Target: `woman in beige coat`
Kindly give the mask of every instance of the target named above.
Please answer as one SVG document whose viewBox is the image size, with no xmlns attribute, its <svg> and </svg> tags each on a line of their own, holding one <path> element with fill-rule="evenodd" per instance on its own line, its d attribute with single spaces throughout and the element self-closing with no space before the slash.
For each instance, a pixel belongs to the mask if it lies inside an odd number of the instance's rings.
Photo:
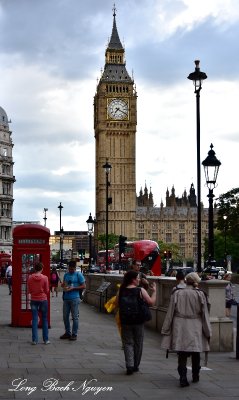
<svg viewBox="0 0 239 400">
<path fill-rule="evenodd" d="M 180 387 L 190 386 L 187 380 L 187 357 L 192 356 L 192 374 L 193 382 L 199 382 L 200 362 L 200 352 L 209 351 L 209 342 L 211 335 L 211 331 L 207 301 L 205 293 L 197 288 L 200 281 L 198 274 L 194 272 L 186 275 L 186 288 L 182 289 L 176 289 L 171 296 L 169 306 L 163 325 L 161 332 L 163 336 L 161 347 L 178 352 L 178 370 L 180 377 Z"/>
</svg>

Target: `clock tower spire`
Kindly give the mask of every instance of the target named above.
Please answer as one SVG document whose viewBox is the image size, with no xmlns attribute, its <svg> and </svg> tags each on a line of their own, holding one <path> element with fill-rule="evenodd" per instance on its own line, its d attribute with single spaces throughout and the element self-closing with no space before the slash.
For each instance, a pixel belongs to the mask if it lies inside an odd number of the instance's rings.
<svg viewBox="0 0 239 400">
<path fill-rule="evenodd" d="M 110 184 L 109 191 L 109 195 L 112 199 L 112 204 L 109 205 L 108 212 L 108 232 L 118 235 L 125 235 L 129 240 L 135 237 L 136 188 L 135 155 L 135 141 L 137 120 L 136 118 L 137 96 L 133 80 L 127 71 L 125 61 L 125 50 L 120 40 L 116 23 L 116 9 L 114 5 L 113 12 L 113 24 L 111 36 L 105 52 L 105 66 L 98 84 L 94 100 L 94 121 L 96 157 L 96 208 L 97 234 L 106 234 L 106 187 L 105 172 L 103 166 L 107 159 L 111 166 L 111 171 L 108 177 Z"/>
</svg>

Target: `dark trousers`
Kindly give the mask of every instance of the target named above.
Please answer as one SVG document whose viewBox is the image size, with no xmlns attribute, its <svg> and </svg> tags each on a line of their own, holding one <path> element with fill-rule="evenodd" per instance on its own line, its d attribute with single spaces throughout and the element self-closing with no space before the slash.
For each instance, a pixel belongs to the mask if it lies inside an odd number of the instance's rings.
<svg viewBox="0 0 239 400">
<path fill-rule="evenodd" d="M 191 356 L 192 362 L 192 375 L 195 379 L 199 374 L 199 372 L 201 368 L 200 363 L 200 353 L 198 352 L 178 352 L 178 370 L 180 377 L 182 373 L 182 375 L 186 375 L 187 373 L 187 358 Z"/>
<path fill-rule="evenodd" d="M 138 368 L 138 367 L 140 363 L 142 354 L 143 346 L 144 330 L 144 326 L 143 324 L 135 325 L 123 325 L 122 323 L 122 330 L 121 332 L 124 351 L 125 356 L 126 368 Z"/>
<path fill-rule="evenodd" d="M 12 292 L 12 277 L 7 277 L 7 281 L 9 290 L 9 294 L 13 293 Z"/>
</svg>

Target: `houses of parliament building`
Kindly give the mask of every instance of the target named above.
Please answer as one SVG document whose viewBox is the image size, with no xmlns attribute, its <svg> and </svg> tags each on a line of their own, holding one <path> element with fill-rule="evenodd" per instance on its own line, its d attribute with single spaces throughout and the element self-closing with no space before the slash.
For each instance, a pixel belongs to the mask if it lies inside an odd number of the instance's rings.
<svg viewBox="0 0 239 400">
<path fill-rule="evenodd" d="M 146 184 L 137 197 L 136 190 L 136 154 L 137 96 L 135 82 L 126 70 L 125 51 L 120 40 L 116 23 L 116 13 L 113 9 L 113 26 L 111 36 L 105 52 L 105 65 L 98 83 L 94 99 L 94 125 L 96 160 L 95 168 L 96 178 L 95 194 L 96 198 L 96 228 L 95 236 L 106 233 L 106 208 L 108 208 L 108 233 L 125 236 L 130 240 L 149 239 L 163 242 L 167 244 L 178 244 L 180 258 L 193 261 L 197 259 L 197 201 L 193 184 L 192 183 L 188 194 L 184 191 L 181 198 L 176 196 L 174 186 L 170 193 L 167 188 L 165 206 L 162 201 L 159 208 L 154 206 L 153 194 Z M 202 254 L 204 250 L 204 239 L 208 231 L 208 210 L 202 207 Z M 111 167 L 110 172 L 106 173 L 103 167 L 108 162 Z M 106 199 L 106 187 L 109 182 L 108 196 Z M 108 207 L 105 206 L 108 200 Z"/>
</svg>

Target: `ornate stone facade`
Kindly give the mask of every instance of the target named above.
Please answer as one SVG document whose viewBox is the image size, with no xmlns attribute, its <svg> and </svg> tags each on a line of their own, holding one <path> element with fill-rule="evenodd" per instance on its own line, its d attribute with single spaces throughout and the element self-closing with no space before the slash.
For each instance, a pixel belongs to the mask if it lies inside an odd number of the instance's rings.
<svg viewBox="0 0 239 400">
<path fill-rule="evenodd" d="M 135 237 L 140 240 L 145 239 L 149 239 L 157 241 L 161 241 L 169 245 L 173 243 L 178 245 L 180 249 L 179 254 L 183 260 L 187 260 L 196 261 L 197 257 L 197 206 L 194 186 L 192 183 L 188 196 L 185 190 L 181 198 L 175 196 L 175 190 L 173 186 L 170 195 L 168 188 L 166 192 L 166 206 L 161 202 L 160 207 L 154 207 L 153 196 L 150 188 L 149 194 L 146 185 L 143 193 L 142 188 L 137 198 L 136 219 L 136 232 Z M 204 251 L 204 239 L 207 235 L 208 231 L 208 209 L 202 206 L 202 245 L 201 245 L 203 255 Z"/>
<path fill-rule="evenodd" d="M 0 106 L 0 251 L 5 252 L 11 254 L 12 250 L 12 217 L 13 213 L 12 209 L 13 203 L 13 183 L 15 182 L 15 178 L 13 175 L 13 162 L 12 151 L 13 145 L 11 135 L 12 132 L 9 129 L 9 123 L 7 115 L 5 111 Z"/>
<path fill-rule="evenodd" d="M 113 232 L 118 235 L 124 235 L 128 237 L 135 237 L 136 189 L 135 154 L 135 142 L 137 118 L 136 113 L 136 107 L 137 95 L 133 79 L 129 75 L 126 69 L 124 50 L 119 38 L 116 25 L 115 12 L 114 13 L 112 34 L 105 53 L 105 65 L 104 70 L 97 86 L 97 90 L 94 99 L 94 121 L 95 137 L 96 159 L 96 234 L 105 233 L 106 205 L 106 174 L 103 167 L 107 159 L 112 167 L 109 177 L 110 184 L 109 191 L 109 196 L 112 197 L 112 203 L 109 207 L 108 222 L 108 229 L 109 233 Z"/>
</svg>

